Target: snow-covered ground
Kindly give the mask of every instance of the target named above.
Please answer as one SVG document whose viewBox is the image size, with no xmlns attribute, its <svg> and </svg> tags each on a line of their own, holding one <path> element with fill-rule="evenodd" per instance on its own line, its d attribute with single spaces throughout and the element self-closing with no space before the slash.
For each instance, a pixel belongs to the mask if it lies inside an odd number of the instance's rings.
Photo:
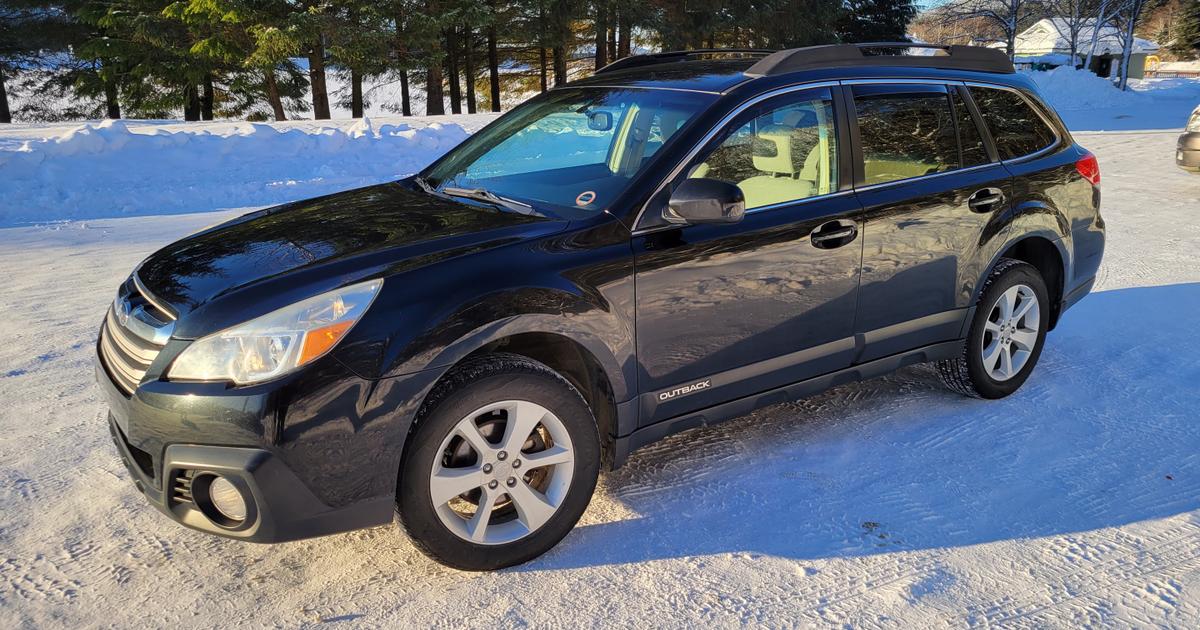
<svg viewBox="0 0 1200 630">
<path fill-rule="evenodd" d="M 580 526 L 547 556 L 521 567 L 490 574 L 462 574 L 428 561 L 393 526 L 277 546 L 256 546 L 213 537 L 176 526 L 147 505 L 129 480 L 108 438 L 103 407 L 92 384 L 91 359 L 97 324 L 117 285 L 143 256 L 165 243 L 230 216 L 232 212 L 97 219 L 0 229 L 0 490 L 0 627 L 307 627 L 345 621 L 351 626 L 653 627 L 763 625 L 925 628 L 973 627 L 1200 626 L 1200 339 L 1200 178 L 1178 171 L 1172 162 L 1175 133 L 1078 135 L 1100 157 L 1110 243 L 1096 292 L 1073 309 L 1049 338 L 1039 369 L 1019 393 L 1002 401 L 967 400 L 942 389 L 930 368 L 918 367 L 669 439 L 635 453 L 627 467 L 605 477 Z M 67 187 L 68 173 L 46 185 Z"/>
</svg>

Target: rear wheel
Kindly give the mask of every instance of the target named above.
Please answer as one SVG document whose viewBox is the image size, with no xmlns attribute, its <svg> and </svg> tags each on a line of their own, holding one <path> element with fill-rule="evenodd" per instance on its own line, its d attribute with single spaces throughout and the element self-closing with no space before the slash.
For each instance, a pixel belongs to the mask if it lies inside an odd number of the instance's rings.
<svg viewBox="0 0 1200 630">
<path fill-rule="evenodd" d="M 595 486 L 600 462 L 599 439 L 593 415 L 578 391 L 560 375 L 544 365 L 517 355 L 495 354 L 472 361 L 456 369 L 432 394 L 422 411 L 403 462 L 397 500 L 400 522 L 422 551 L 442 563 L 465 570 L 491 570 L 525 562 L 552 548 L 568 533 L 585 510 Z"/>
<path fill-rule="evenodd" d="M 1014 392 L 1022 385 L 1034 368 L 1042 350 L 1049 323 L 1049 303 L 1045 282 L 1035 267 L 1018 260 L 1002 259 L 989 275 L 977 301 L 975 314 L 960 357 L 938 363 L 939 374 L 948 387 L 965 395 L 992 399 L 1004 397 Z"/>
</svg>

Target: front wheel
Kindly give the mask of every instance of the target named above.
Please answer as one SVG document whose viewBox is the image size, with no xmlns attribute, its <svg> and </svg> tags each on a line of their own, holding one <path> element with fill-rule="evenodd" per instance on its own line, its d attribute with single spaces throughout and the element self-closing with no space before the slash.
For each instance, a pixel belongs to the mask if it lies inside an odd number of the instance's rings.
<svg viewBox="0 0 1200 630">
<path fill-rule="evenodd" d="M 423 552 L 442 563 L 465 570 L 492 570 L 525 562 L 551 549 L 570 531 L 588 505 L 596 483 L 600 462 L 600 443 L 594 418 L 584 399 L 567 380 L 543 364 L 516 355 L 494 354 L 463 364 L 435 389 L 422 411 L 402 465 L 397 501 L 401 524 Z"/>
<path fill-rule="evenodd" d="M 992 399 L 1008 396 L 1023 384 L 1034 368 L 1040 355 L 1049 325 L 1049 301 L 1045 282 L 1035 267 L 1015 259 L 1001 259 L 986 280 L 977 302 L 974 317 L 960 356 L 954 359 L 938 362 L 938 371 L 943 381 L 949 388 L 969 396 Z"/>
</svg>

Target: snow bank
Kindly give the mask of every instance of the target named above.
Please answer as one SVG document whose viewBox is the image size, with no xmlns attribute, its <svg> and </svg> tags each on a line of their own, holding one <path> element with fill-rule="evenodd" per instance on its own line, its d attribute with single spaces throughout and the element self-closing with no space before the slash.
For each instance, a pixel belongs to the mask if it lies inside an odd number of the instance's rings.
<svg viewBox="0 0 1200 630">
<path fill-rule="evenodd" d="M 44 138 L 26 140 L 14 150 L 0 150 L 0 226 L 60 220 L 151 214 L 171 214 L 237 207 L 271 205 L 391 180 L 415 172 L 466 138 L 469 132 L 461 125 L 447 122 L 379 124 L 366 120 L 314 123 L 306 126 L 242 123 L 213 126 L 190 124 L 142 124 L 117 121 L 84 124 Z"/>
<path fill-rule="evenodd" d="M 1036 82 L 1042 94 L 1057 111 L 1076 111 L 1103 108 L 1136 108 L 1147 103 L 1145 95 L 1134 91 L 1121 91 L 1108 79 L 1100 77 L 1093 73 L 1067 66 L 1063 66 L 1047 71 L 1029 73 L 1030 77 Z"/>
</svg>

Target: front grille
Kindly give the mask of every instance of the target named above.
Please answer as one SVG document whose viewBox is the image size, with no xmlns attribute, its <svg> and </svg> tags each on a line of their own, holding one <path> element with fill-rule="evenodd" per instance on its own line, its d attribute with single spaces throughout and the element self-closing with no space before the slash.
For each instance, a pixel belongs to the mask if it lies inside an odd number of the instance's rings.
<svg viewBox="0 0 1200 630">
<path fill-rule="evenodd" d="M 101 360 L 111 379 L 127 396 L 132 394 L 169 338 L 174 324 L 173 317 L 150 298 L 132 278 L 122 286 L 101 327 L 99 343 Z"/>
</svg>

